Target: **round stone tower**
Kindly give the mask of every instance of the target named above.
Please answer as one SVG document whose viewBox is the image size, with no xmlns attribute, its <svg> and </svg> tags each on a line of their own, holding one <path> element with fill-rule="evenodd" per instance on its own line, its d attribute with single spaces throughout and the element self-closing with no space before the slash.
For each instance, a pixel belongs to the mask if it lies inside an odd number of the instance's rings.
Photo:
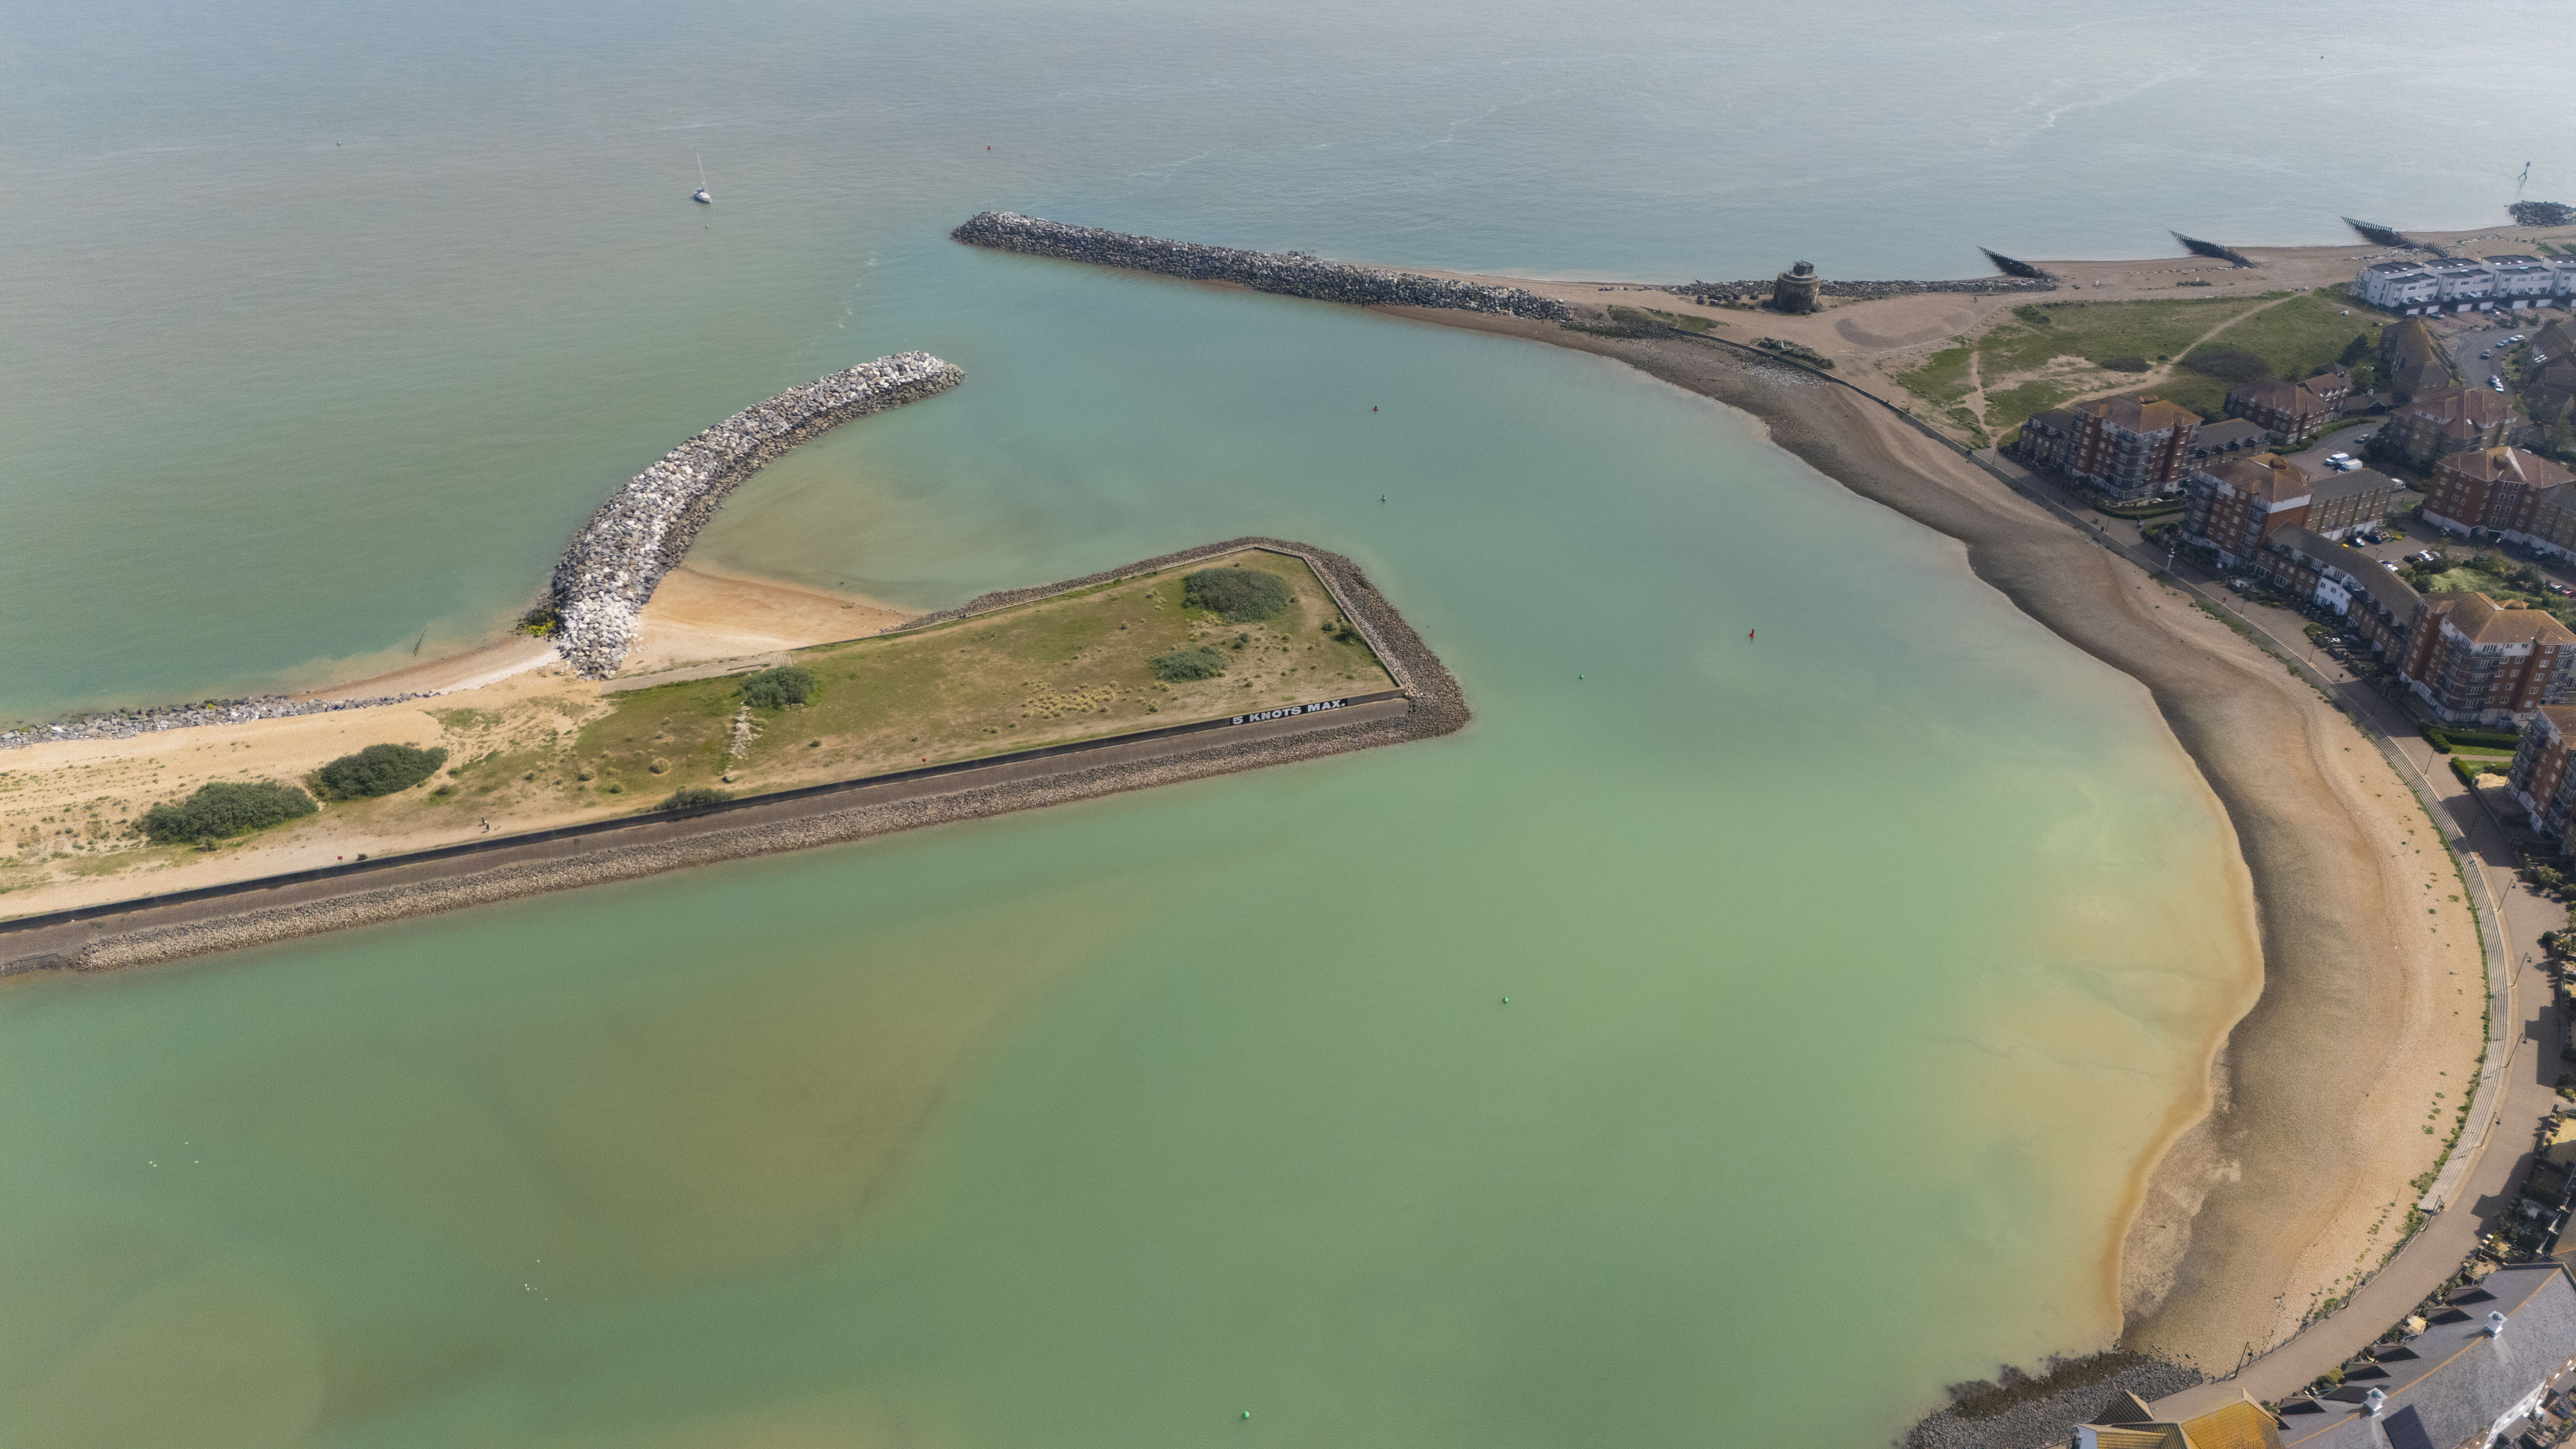
<svg viewBox="0 0 2576 1449">
<path fill-rule="evenodd" d="M 1801 260 L 1776 277 L 1770 303 L 1772 310 L 1787 313 L 1806 313 L 1820 310 L 1819 293 L 1820 279 L 1811 263 Z"/>
</svg>

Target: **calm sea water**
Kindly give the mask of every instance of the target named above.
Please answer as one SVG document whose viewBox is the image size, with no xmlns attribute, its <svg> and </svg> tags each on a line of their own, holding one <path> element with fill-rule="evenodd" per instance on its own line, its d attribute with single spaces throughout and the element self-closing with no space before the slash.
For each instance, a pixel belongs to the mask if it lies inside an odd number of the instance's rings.
<svg viewBox="0 0 2576 1449">
<path fill-rule="evenodd" d="M 0 1440 L 33 1445 L 1639 1443 L 1875 1441 L 1955 1380 L 2107 1332 L 2105 1256 L 2129 1181 L 2245 982 L 2241 882 L 2213 807 L 2136 694 L 1966 579 L 1952 550 L 1769 450 L 1745 421 L 1589 358 L 1318 307 L 965 251 L 943 231 L 984 206 L 1215 241 L 1423 265 L 1652 278 L 1756 276 L 1803 256 L 1836 275 L 1968 274 L 1977 243 L 2037 256 L 2150 252 L 2168 225 L 2241 243 L 2333 240 L 2340 212 L 2428 228 L 2500 221 L 2531 136 L 2567 123 L 2568 33 L 2522 6 L 2432 38 L 2396 5 L 2173 6 L 2142 62 L 2134 18 L 1982 5 L 1963 25 L 1902 6 L 1479 8 L 984 4 L 939 7 L 10 7 L 1 40 L 0 716 L 308 683 L 477 639 L 530 598 L 565 536 L 611 487 L 688 432 L 782 386 L 904 346 L 965 364 L 966 388 L 803 449 L 738 496 L 703 545 L 713 560 L 931 606 L 1243 531 L 1295 535 L 1358 557 L 1462 675 L 1481 720 L 1455 740 L 101 981 L 19 983 L 0 1003 Z M 687 205 L 702 154 L 718 206 Z"/>
</svg>

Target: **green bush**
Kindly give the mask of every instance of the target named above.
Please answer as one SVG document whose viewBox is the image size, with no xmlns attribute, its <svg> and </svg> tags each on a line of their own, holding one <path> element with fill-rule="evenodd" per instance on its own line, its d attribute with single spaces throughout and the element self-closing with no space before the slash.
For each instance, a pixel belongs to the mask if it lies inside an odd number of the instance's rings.
<svg viewBox="0 0 2576 1449">
<path fill-rule="evenodd" d="M 1227 664 L 1222 655 L 1212 650 L 1199 648 L 1178 651 L 1153 658 L 1150 662 L 1153 673 L 1157 679 L 1169 682 L 1194 681 L 1216 677 L 1224 672 Z"/>
<path fill-rule="evenodd" d="M 748 677 L 743 683 L 742 694 L 746 703 L 758 708 L 779 708 L 792 704 L 800 705 L 809 702 L 814 695 L 817 680 L 812 671 L 801 666 L 790 665 L 769 669 Z"/>
<path fill-rule="evenodd" d="M 701 809 L 730 800 L 732 796 L 729 792 L 706 787 L 691 787 L 677 790 L 663 802 L 659 809 L 674 812 L 687 812 Z"/>
<path fill-rule="evenodd" d="M 1187 606 L 1213 611 L 1228 623 L 1244 623 L 1269 619 L 1283 611 L 1290 599 L 1286 582 L 1273 574 L 1249 569 L 1229 567 L 1201 571 L 1184 576 L 1184 601 Z"/>
<path fill-rule="evenodd" d="M 144 813 L 137 825 L 146 836 L 157 843 L 232 836 L 317 812 L 313 798 L 300 788 L 274 781 L 207 783 L 183 801 L 157 803 Z"/>
<path fill-rule="evenodd" d="M 407 789 L 429 779 L 446 761 L 449 752 L 444 748 L 421 749 L 399 744 L 380 744 L 334 759 L 315 772 L 314 781 L 324 799 L 344 799 L 383 796 Z"/>
<path fill-rule="evenodd" d="M 2478 776 L 2487 773 L 2503 774 L 2509 762 L 2498 756 L 2473 757 L 2455 755 L 2450 758 L 2450 767 L 2463 784 L 2473 786 Z"/>
<path fill-rule="evenodd" d="M 2044 326 L 2053 325 L 2053 319 L 2043 307 L 2033 304 L 2023 304 L 2012 308 L 2014 316 L 2027 324 L 2035 326 Z"/>
<path fill-rule="evenodd" d="M 2183 357 L 2181 364 L 2186 369 L 2239 385 L 2243 385 L 2272 380 L 2271 366 L 2262 358 L 2250 352 L 2207 344 L 2191 348 Z"/>
</svg>

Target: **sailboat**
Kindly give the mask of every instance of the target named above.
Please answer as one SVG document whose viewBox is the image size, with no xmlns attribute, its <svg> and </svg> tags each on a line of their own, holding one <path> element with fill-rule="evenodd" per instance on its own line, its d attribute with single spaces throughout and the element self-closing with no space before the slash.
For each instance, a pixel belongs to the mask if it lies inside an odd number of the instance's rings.
<svg viewBox="0 0 2576 1449">
<path fill-rule="evenodd" d="M 702 204 L 712 204 L 712 198 L 706 186 L 702 154 L 698 159 L 701 172 L 701 186 L 693 195 L 693 201 Z"/>
</svg>

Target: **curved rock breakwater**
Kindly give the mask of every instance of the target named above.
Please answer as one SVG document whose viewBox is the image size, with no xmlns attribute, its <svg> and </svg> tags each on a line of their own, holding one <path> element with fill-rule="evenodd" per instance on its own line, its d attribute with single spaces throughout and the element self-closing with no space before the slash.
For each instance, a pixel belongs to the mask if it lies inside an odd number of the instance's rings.
<svg viewBox="0 0 2576 1449">
<path fill-rule="evenodd" d="M 923 352 L 903 352 L 845 369 L 757 404 L 690 438 L 624 486 L 583 526 L 553 572 L 550 599 L 559 618 L 558 653 L 584 678 L 613 677 L 631 644 L 639 614 L 664 576 L 681 562 L 695 537 L 730 491 L 758 469 L 796 445 L 850 419 L 927 398 L 959 384 L 964 370 Z"/>
<path fill-rule="evenodd" d="M 406 693 L 365 699 L 299 700 L 278 696 L 209 701 L 202 704 L 112 712 L 0 732 L 0 749 L 81 739 L 120 739 L 173 729 L 307 715 L 372 707 L 431 697 L 424 693 Z"/>
<path fill-rule="evenodd" d="M 1008 212 L 979 213 L 951 233 L 959 242 L 1009 251 L 1202 280 L 1234 282 L 1257 290 L 1353 305 L 1396 305 L 1456 309 L 1562 321 L 1573 315 L 1567 305 L 1530 291 L 1322 261 L 1304 253 L 1275 254 L 1194 244 L 1068 225 Z"/>
</svg>

